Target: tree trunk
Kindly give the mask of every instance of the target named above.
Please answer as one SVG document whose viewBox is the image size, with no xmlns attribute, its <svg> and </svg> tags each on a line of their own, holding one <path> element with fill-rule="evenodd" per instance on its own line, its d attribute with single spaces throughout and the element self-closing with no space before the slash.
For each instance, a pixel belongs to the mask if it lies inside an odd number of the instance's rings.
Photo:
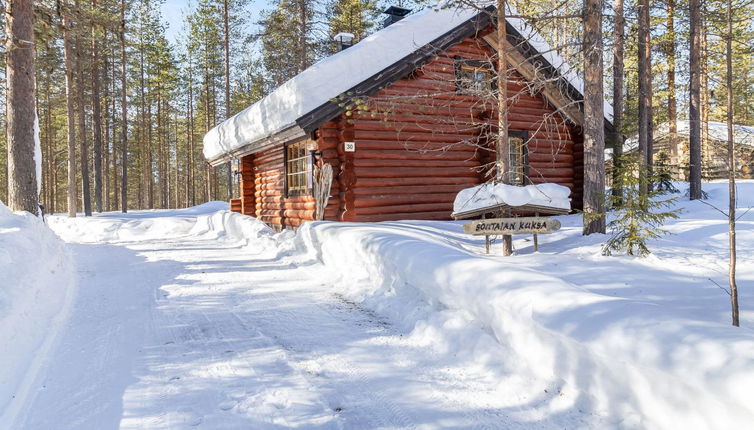
<svg viewBox="0 0 754 430">
<path fill-rule="evenodd" d="M 690 47 L 689 68 L 690 74 L 689 93 L 689 196 L 691 200 L 701 199 L 702 195 L 701 182 L 701 121 L 700 100 L 701 66 L 700 56 L 701 46 L 701 0 L 690 0 Z"/>
<path fill-rule="evenodd" d="M 733 128 L 734 112 L 732 49 L 733 29 L 732 0 L 728 0 L 726 10 L 727 31 L 726 40 L 726 81 L 727 103 L 727 137 L 729 197 L 728 223 L 729 231 L 729 289 L 731 301 L 732 325 L 739 326 L 739 307 L 736 280 L 736 195 L 735 182 L 736 164 L 734 148 L 734 132 Z"/>
<path fill-rule="evenodd" d="M 666 51 L 668 66 L 667 76 L 668 86 L 668 98 L 667 100 L 668 108 L 670 159 L 670 164 L 675 168 L 679 162 L 679 142 L 677 130 L 677 106 L 675 84 L 676 86 L 676 79 L 675 52 L 676 44 L 674 19 L 675 7 L 675 0 L 668 0 L 667 9 L 667 39 Z"/>
<path fill-rule="evenodd" d="M 92 24 L 92 63 L 91 67 L 92 87 L 92 109 L 93 133 L 94 182 L 95 205 L 97 212 L 103 212 L 102 191 L 102 123 L 100 97 L 99 51 L 98 35 L 94 24 Z M 92 0 L 92 8 L 96 10 L 97 6 L 96 0 Z"/>
<path fill-rule="evenodd" d="M 304 71 L 308 66 L 307 33 L 308 35 L 307 26 L 307 7 L 306 0 L 297 0 L 299 16 L 298 18 L 299 34 L 298 33 L 299 39 L 298 41 L 299 45 L 299 72 Z"/>
<path fill-rule="evenodd" d="M 102 165 L 102 176 L 103 198 L 102 204 L 105 211 L 111 211 L 110 184 L 110 179 L 111 172 L 110 168 L 111 126 L 111 117 L 110 102 L 112 95 L 110 90 L 109 73 L 110 62 L 106 54 L 103 60 L 104 67 L 103 74 L 103 83 L 104 93 L 103 97 L 105 101 L 104 122 L 104 135 Z"/>
<path fill-rule="evenodd" d="M 652 172 L 652 113 L 651 62 L 650 19 L 649 0 L 640 0 L 638 5 L 639 11 L 638 38 L 638 68 L 639 90 L 638 110 L 639 122 L 638 146 L 640 161 L 640 184 L 642 194 L 646 196 Z"/>
<path fill-rule="evenodd" d="M 713 157 L 714 149 L 710 143 L 709 134 L 710 102 L 709 78 L 708 74 L 709 70 L 708 55 L 708 38 L 706 25 L 702 9 L 702 17 L 700 23 L 701 44 L 700 55 L 700 73 L 701 77 L 700 81 L 700 105 L 701 135 L 700 139 L 701 143 L 699 166 L 700 164 L 700 176 L 704 179 L 707 173 L 705 170 L 706 164 Z"/>
<path fill-rule="evenodd" d="M 7 102 L 6 107 L 8 162 L 8 202 L 11 210 L 23 210 L 36 215 L 39 211 L 39 193 L 35 157 L 36 137 L 35 75 L 34 54 L 35 50 L 34 33 L 34 19 L 33 2 L 29 0 L 12 0 L 6 3 L 8 8 L 5 13 L 6 53 L 6 76 Z"/>
<path fill-rule="evenodd" d="M 83 60 L 83 47 L 80 41 L 80 37 L 77 35 L 74 40 L 76 55 L 75 71 L 77 79 L 76 92 L 76 106 L 79 132 L 80 148 L 81 185 L 82 189 L 82 197 L 85 216 L 92 216 L 91 203 L 89 169 L 88 141 L 86 129 L 84 76 L 82 64 Z M 77 8 L 79 7 L 77 2 Z"/>
<path fill-rule="evenodd" d="M 584 60 L 584 190 L 583 204 L 585 217 L 584 221 L 583 234 L 588 235 L 594 233 L 605 233 L 604 179 L 604 125 L 602 31 L 602 0 L 585 0 L 584 7 L 584 34 L 583 38 Z"/>
<path fill-rule="evenodd" d="M 128 202 L 127 189 L 128 191 L 127 170 L 128 151 L 127 148 L 128 139 L 127 118 L 127 77 L 126 48 L 125 33 L 126 29 L 125 14 L 126 5 L 125 0 L 121 0 L 120 16 L 121 22 L 120 34 L 121 56 L 121 131 L 122 135 L 121 158 L 121 165 L 122 169 L 121 180 L 121 205 L 123 214 L 127 212 Z"/>
<path fill-rule="evenodd" d="M 615 0 L 614 8 L 615 20 L 614 55 L 613 80 L 613 123 L 615 130 L 613 138 L 614 151 L 613 152 L 613 162 L 612 195 L 618 199 L 617 204 L 622 200 L 623 190 L 623 186 L 620 173 L 623 151 L 623 135 L 624 85 L 624 61 L 625 39 L 625 28 L 624 5 L 623 0 Z"/>
<path fill-rule="evenodd" d="M 505 0 L 497 0 L 496 10 L 497 12 L 497 34 L 498 44 L 497 49 L 498 63 L 497 84 L 498 92 L 497 96 L 498 112 L 498 129 L 496 145 L 496 173 L 495 182 L 500 183 L 510 183 L 510 155 L 508 131 L 508 107 L 507 92 L 508 70 L 506 47 L 507 47 L 506 6 Z M 511 255 L 513 251 L 512 242 L 512 237 L 504 234 L 502 243 L 503 247 L 503 254 L 507 256 Z"/>
<path fill-rule="evenodd" d="M 67 1 L 62 5 L 63 25 L 64 61 L 65 74 L 66 96 L 67 128 L 68 164 L 67 187 L 67 199 L 68 213 L 69 217 L 75 217 L 77 212 L 76 162 L 76 153 L 75 112 L 73 82 L 73 48 L 70 39 L 70 25 L 68 6 Z"/>
<path fill-rule="evenodd" d="M 194 151 L 194 147 L 193 94 L 193 81 L 192 66 L 189 62 L 188 71 L 188 120 L 187 129 L 188 151 L 187 164 L 188 162 L 187 173 L 188 175 L 186 187 L 187 193 L 186 192 L 187 206 L 193 206 L 196 204 L 195 183 Z"/>
<path fill-rule="evenodd" d="M 229 0 L 223 0 L 223 19 L 224 39 L 223 43 L 224 47 L 225 96 L 225 111 L 226 118 L 229 118 L 231 114 L 231 104 L 230 73 L 230 63 L 229 40 L 230 36 L 229 31 Z M 233 199 L 233 187 L 232 162 L 227 162 L 227 196 L 228 200 Z"/>
</svg>

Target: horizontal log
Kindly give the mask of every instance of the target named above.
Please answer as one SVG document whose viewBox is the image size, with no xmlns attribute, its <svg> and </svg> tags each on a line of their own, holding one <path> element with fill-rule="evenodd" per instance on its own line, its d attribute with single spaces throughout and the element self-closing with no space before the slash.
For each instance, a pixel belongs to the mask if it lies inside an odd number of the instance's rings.
<svg viewBox="0 0 754 430">
<path fill-rule="evenodd" d="M 450 150 L 446 151 L 439 150 L 425 151 L 419 151 L 407 149 L 395 149 L 394 145 L 390 146 L 394 149 L 373 150 L 363 149 L 357 144 L 356 160 L 415 160 L 421 160 L 474 161 L 476 158 L 473 152 L 465 150 L 461 151 L 454 151 Z"/>
<path fill-rule="evenodd" d="M 541 156 L 532 156 L 535 155 L 530 153 L 528 158 L 530 166 L 538 165 L 543 166 L 550 166 L 555 167 L 557 164 L 560 167 L 569 167 L 573 166 L 573 162 L 572 157 L 568 154 L 558 154 L 554 156 L 551 154 L 544 154 Z"/>
<path fill-rule="evenodd" d="M 530 166 L 530 170 L 529 172 L 530 176 L 540 176 L 550 178 L 550 177 L 554 178 L 571 177 L 574 172 L 573 168 L 550 168 L 538 169 L 533 167 L 535 166 Z"/>
<path fill-rule="evenodd" d="M 430 177 L 477 177 L 478 173 L 471 168 L 461 167 L 447 167 L 435 169 L 420 169 L 413 167 L 357 167 L 353 169 L 358 178 L 385 178 Z"/>
<path fill-rule="evenodd" d="M 452 202 L 445 202 L 443 203 L 427 203 L 407 205 L 398 205 L 388 206 L 355 208 L 354 212 L 358 215 L 384 215 L 399 214 L 433 212 L 445 212 L 449 218 L 453 207 Z"/>
<path fill-rule="evenodd" d="M 478 134 L 482 131 L 484 124 L 476 122 L 449 119 L 446 121 L 439 120 L 436 122 L 413 122 L 409 121 L 403 122 L 375 120 L 357 120 L 354 125 L 354 130 L 359 131 L 384 131 L 406 133 L 404 132 L 421 133 L 458 133 L 466 135 L 469 134 Z"/>
<path fill-rule="evenodd" d="M 387 160 L 373 159 L 360 159 L 356 158 L 353 163 L 356 168 L 367 167 L 379 167 L 383 168 L 392 167 L 412 167 L 435 168 L 460 167 L 467 169 L 476 167 L 480 164 L 475 160 L 468 161 L 454 160 L 440 160 L 392 159 Z"/>
<path fill-rule="evenodd" d="M 454 200 L 457 193 L 435 193 L 431 194 L 393 194 L 368 196 L 360 195 L 354 199 L 354 207 L 358 208 L 384 206 L 402 205 L 416 203 L 443 203 L 448 204 Z"/>
<path fill-rule="evenodd" d="M 560 185 L 566 186 L 573 189 L 574 183 L 573 178 L 547 178 L 531 176 L 527 179 L 533 184 L 554 183 Z"/>
<path fill-rule="evenodd" d="M 404 194 L 411 194 L 442 193 L 456 193 L 463 189 L 468 188 L 468 184 L 456 184 L 454 185 L 409 185 L 386 187 L 367 187 L 359 186 L 354 189 L 354 195 L 358 198 L 360 196 L 381 195 Z"/>
<path fill-rule="evenodd" d="M 451 185 L 460 184 L 472 186 L 480 182 L 478 177 L 395 177 L 391 178 L 357 178 L 355 188 L 398 186 L 411 185 L 419 186 L 438 185 Z"/>
<path fill-rule="evenodd" d="M 264 201 L 257 202 L 255 207 L 258 209 L 290 209 L 307 210 L 311 210 L 315 209 L 316 205 L 314 202 L 278 202 L 268 201 L 270 202 Z"/>
<path fill-rule="evenodd" d="M 476 135 L 473 133 L 460 134 L 456 133 L 426 132 L 407 132 L 385 131 L 371 131 L 355 130 L 355 140 L 396 140 L 402 142 L 435 142 L 440 143 L 466 141 L 475 139 Z"/>
<path fill-rule="evenodd" d="M 392 139 L 372 140 L 374 139 L 365 139 L 356 141 L 356 153 L 353 155 L 360 154 L 364 150 L 369 150 L 380 151 L 384 150 L 401 151 L 410 151 L 420 153 L 435 153 L 439 151 L 454 151 L 465 152 L 471 154 L 475 153 L 479 149 L 479 145 L 455 142 L 451 143 L 423 142 L 409 142 Z"/>
<path fill-rule="evenodd" d="M 356 216 L 355 221 L 360 222 L 374 222 L 387 221 L 410 220 L 451 220 L 450 212 L 446 211 L 431 211 L 427 212 L 407 213 L 380 214 L 378 215 L 360 215 Z"/>
<path fill-rule="evenodd" d="M 553 168 L 572 168 L 572 163 L 568 162 L 530 162 L 528 168 L 541 171 Z"/>
</svg>

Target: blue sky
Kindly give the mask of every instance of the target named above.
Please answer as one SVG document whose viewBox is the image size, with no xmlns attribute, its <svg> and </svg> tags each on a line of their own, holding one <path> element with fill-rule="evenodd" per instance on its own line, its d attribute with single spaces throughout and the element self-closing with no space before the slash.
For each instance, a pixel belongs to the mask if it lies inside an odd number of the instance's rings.
<svg viewBox="0 0 754 430">
<path fill-rule="evenodd" d="M 181 31 L 183 15 L 189 13 L 189 2 L 193 7 L 196 3 L 196 0 L 165 0 L 162 6 L 162 12 L 163 18 L 168 25 L 167 32 L 167 36 L 170 41 L 175 42 L 178 35 Z M 249 9 L 252 14 L 258 15 L 260 10 L 267 6 L 267 0 L 252 0 Z M 257 17 L 249 21 L 256 21 Z"/>
<path fill-rule="evenodd" d="M 162 7 L 162 11 L 163 19 L 168 23 L 167 34 L 168 39 L 175 42 L 177 34 L 181 31 L 182 19 L 182 14 L 188 11 L 188 0 L 166 0 Z"/>
</svg>

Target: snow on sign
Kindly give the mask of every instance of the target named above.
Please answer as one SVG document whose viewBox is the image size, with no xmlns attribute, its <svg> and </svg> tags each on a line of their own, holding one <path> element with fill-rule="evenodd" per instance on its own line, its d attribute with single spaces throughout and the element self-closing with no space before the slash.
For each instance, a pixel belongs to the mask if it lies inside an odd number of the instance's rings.
<svg viewBox="0 0 754 430">
<path fill-rule="evenodd" d="M 475 235 L 501 235 L 524 234 L 545 234 L 560 229 L 561 223 L 557 220 L 544 217 L 517 217 L 513 218 L 504 218 L 480 220 L 464 224 L 463 228 L 465 233 Z"/>
</svg>

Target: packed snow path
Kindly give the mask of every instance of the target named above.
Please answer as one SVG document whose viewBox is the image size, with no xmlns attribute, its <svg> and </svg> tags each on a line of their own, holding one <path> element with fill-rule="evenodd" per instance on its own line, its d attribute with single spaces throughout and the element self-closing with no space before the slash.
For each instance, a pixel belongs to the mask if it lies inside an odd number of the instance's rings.
<svg viewBox="0 0 754 430">
<path fill-rule="evenodd" d="M 134 231 L 128 241 L 107 236 L 107 231 L 125 232 L 128 222 L 155 227 L 170 213 L 144 213 L 121 218 L 114 214 L 86 220 L 59 220 L 58 231 L 72 221 L 80 231 L 104 235 L 99 243 L 72 243 L 79 276 L 79 289 L 70 320 L 63 329 L 58 350 L 49 360 L 49 367 L 32 390 L 32 400 L 21 417 L 19 429 L 166 429 L 189 428 L 227 429 L 302 428 L 392 429 L 465 428 L 494 429 L 583 427 L 581 412 L 563 410 L 542 421 L 513 405 L 512 410 L 491 405 L 497 385 L 483 370 L 437 359 L 431 349 L 408 342 L 399 330 L 370 312 L 335 295 L 321 280 L 321 268 L 298 264 L 289 257 L 255 255 L 233 240 L 201 235 L 179 235 L 168 239 Z M 194 222 L 185 214 L 166 223 Z M 107 219 L 107 229 L 97 223 Z"/>
</svg>

